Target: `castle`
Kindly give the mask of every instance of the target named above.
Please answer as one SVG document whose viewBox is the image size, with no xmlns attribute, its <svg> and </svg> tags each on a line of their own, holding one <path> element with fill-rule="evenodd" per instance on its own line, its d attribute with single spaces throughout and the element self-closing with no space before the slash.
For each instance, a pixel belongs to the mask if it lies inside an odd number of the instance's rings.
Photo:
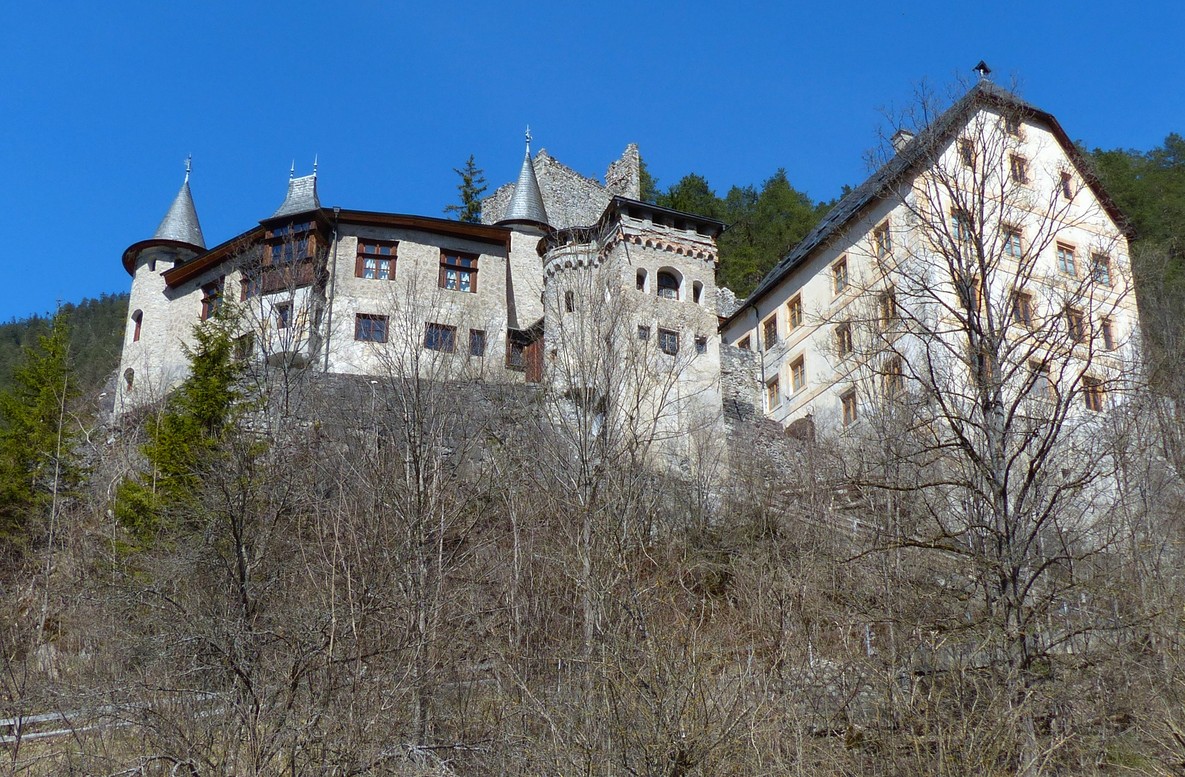
<svg viewBox="0 0 1185 777">
<path fill-rule="evenodd" d="M 724 407 L 753 407 L 787 427 L 851 429 L 872 406 L 912 385 L 976 388 L 992 381 L 1016 395 L 1072 396 L 1085 411 L 1102 411 L 1132 366 L 1129 343 L 1138 326 L 1123 220 L 1054 117 L 983 79 L 920 133 L 899 132 L 886 164 L 847 196 L 734 310 L 716 284 L 718 221 L 639 201 L 640 161 L 635 145 L 609 167 L 603 183 L 583 177 L 542 152 L 531 158 L 529 140 L 519 176 L 484 202 L 482 224 L 321 206 L 316 174 L 292 179 L 280 208 L 252 228 L 213 248 L 206 248 L 187 178 L 153 237 L 128 247 L 122 260 L 132 279 L 130 315 L 122 356 L 116 414 L 158 398 L 183 379 L 193 326 L 233 299 L 245 313 L 240 348 L 244 357 L 300 369 L 355 375 L 426 373 L 440 379 L 545 384 L 574 403 L 594 407 L 627 394 L 650 431 L 673 440 L 693 429 L 718 430 Z"/>
</svg>

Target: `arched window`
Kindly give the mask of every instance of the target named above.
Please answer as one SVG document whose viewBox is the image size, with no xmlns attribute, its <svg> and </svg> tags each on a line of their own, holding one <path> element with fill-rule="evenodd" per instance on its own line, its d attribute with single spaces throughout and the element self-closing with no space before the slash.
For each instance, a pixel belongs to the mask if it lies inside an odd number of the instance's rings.
<svg viewBox="0 0 1185 777">
<path fill-rule="evenodd" d="M 657 296 L 670 299 L 679 299 L 679 279 L 672 273 L 665 271 L 660 271 L 657 275 Z"/>
<path fill-rule="evenodd" d="M 697 304 L 701 304 L 703 289 L 703 283 L 699 281 L 695 281 L 693 284 L 693 302 Z"/>
<path fill-rule="evenodd" d="M 636 289 L 645 292 L 647 289 L 647 271 L 641 268 L 637 270 L 636 277 Z"/>
<path fill-rule="evenodd" d="M 131 392 L 133 388 L 134 380 L 134 371 L 131 367 L 125 370 L 125 371 L 123 376 L 126 384 L 126 391 Z"/>
<path fill-rule="evenodd" d="M 133 342 L 138 342 L 140 338 L 142 321 L 143 315 L 142 310 L 138 309 L 132 313 L 131 318 L 134 323 Z"/>
</svg>

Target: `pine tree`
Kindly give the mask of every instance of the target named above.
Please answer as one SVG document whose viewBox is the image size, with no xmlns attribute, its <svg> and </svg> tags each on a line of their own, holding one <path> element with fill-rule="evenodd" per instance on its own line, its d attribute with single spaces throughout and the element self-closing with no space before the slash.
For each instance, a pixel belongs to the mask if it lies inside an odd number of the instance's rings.
<svg viewBox="0 0 1185 777">
<path fill-rule="evenodd" d="M 70 358 L 70 335 L 64 312 L 60 311 L 54 317 L 47 332 L 39 337 L 35 346 L 25 349 L 21 362 L 14 371 L 11 388 L 0 394 L 0 546 L 8 553 L 19 552 L 36 534 L 46 508 L 55 509 L 59 500 L 78 480 L 80 469 L 76 453 L 77 433 L 68 412 L 78 393 Z"/>
<path fill-rule="evenodd" d="M 461 183 L 457 186 L 460 196 L 460 204 L 450 204 L 443 210 L 447 214 L 456 214 L 460 221 L 470 223 L 481 223 L 481 195 L 488 189 L 484 176 L 484 171 L 476 166 L 474 157 L 471 153 L 464 167 L 460 169 L 454 168 L 454 172 L 461 178 Z"/>
</svg>

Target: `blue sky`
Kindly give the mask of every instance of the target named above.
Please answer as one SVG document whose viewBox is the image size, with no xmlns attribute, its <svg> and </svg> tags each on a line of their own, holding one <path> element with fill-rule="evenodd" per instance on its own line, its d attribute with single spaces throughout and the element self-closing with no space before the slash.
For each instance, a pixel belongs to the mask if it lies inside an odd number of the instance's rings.
<svg viewBox="0 0 1185 777">
<path fill-rule="evenodd" d="M 529 123 L 539 146 L 584 174 L 600 176 L 628 142 L 636 142 L 661 187 L 697 171 L 722 193 L 735 184 L 758 184 L 780 166 L 813 199 L 830 199 L 868 174 L 864 159 L 885 124 L 882 111 L 906 106 L 918 81 L 948 85 L 983 58 L 994 68 L 997 84 L 1019 83 L 1022 96 L 1057 115 L 1070 135 L 1091 147 L 1148 149 L 1173 131 L 1185 133 L 1183 10 L 1182 4 L 1041 3 L 859 2 L 835 3 L 491 3 L 289 2 L 43 2 L 10 7 L 0 28 L 0 225 L 0 264 L 8 273 L 0 292 L 0 321 L 51 310 L 56 303 L 129 288 L 119 257 L 126 246 L 151 235 L 181 182 L 185 155 L 194 155 L 193 192 L 208 245 L 246 230 L 279 206 L 292 160 L 304 175 L 318 154 L 322 204 L 436 216 L 456 195 L 453 169 L 473 153 L 492 186 L 514 179 L 521 159 L 523 126 Z"/>
</svg>

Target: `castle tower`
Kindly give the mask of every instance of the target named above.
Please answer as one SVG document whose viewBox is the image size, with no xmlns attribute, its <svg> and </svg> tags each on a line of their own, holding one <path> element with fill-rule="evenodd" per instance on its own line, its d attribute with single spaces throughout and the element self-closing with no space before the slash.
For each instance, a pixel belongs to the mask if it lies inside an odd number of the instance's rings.
<svg viewBox="0 0 1185 777">
<path fill-rule="evenodd" d="M 115 407 L 117 415 L 134 406 L 144 404 L 158 398 L 184 375 L 185 365 L 176 342 L 188 334 L 177 330 L 170 317 L 170 296 L 163 276 L 165 272 L 205 252 L 206 247 L 189 184 L 192 163 L 187 158 L 184 180 L 178 192 L 152 237 L 133 244 L 123 253 L 123 265 L 132 278 L 128 318 L 122 350 Z"/>
<path fill-rule="evenodd" d="M 539 183 L 532 162 L 530 149 L 531 135 L 528 126 L 525 137 L 525 153 L 520 171 L 509 205 L 497 225 L 509 227 L 512 231 L 509 255 L 509 280 L 507 291 L 507 306 L 508 326 L 509 330 L 526 331 L 543 318 L 541 277 L 542 265 L 537 248 L 539 240 L 549 229 L 548 217 Z"/>
</svg>

